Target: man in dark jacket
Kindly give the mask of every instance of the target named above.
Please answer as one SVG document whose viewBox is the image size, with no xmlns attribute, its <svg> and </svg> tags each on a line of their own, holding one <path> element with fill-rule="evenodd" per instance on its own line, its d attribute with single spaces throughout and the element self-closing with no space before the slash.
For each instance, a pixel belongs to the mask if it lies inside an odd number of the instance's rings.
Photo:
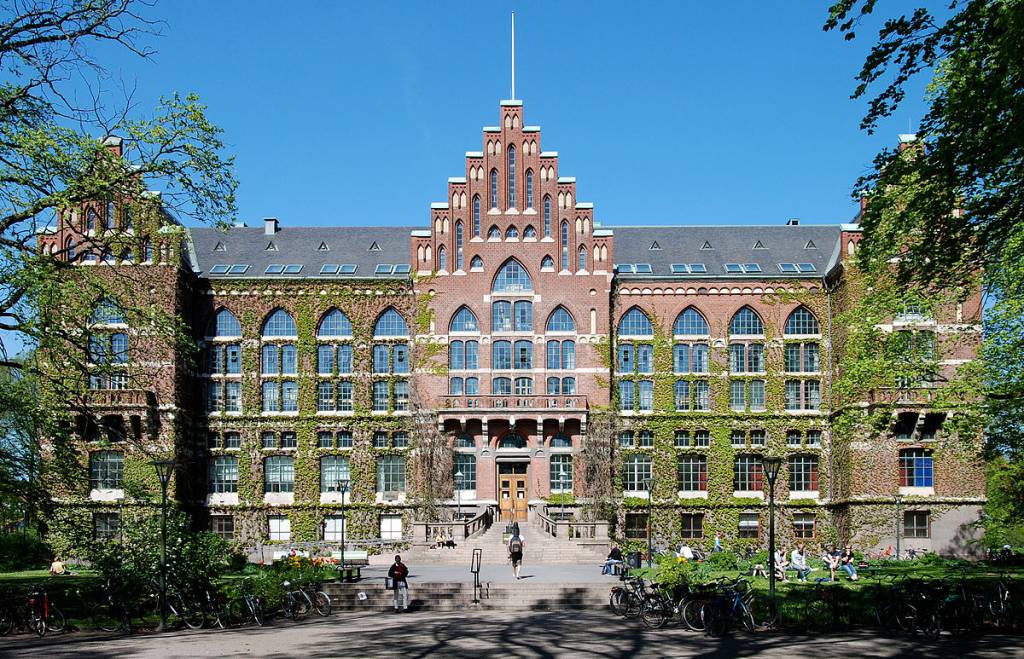
<svg viewBox="0 0 1024 659">
<path fill-rule="evenodd" d="M 395 613 L 403 612 L 408 612 L 409 602 L 409 598 L 407 578 L 409 571 L 407 566 L 403 563 L 400 555 L 395 555 L 395 561 L 389 570 L 388 575 L 391 581 L 391 586 L 394 592 L 394 609 Z M 401 595 L 402 601 L 402 609 L 399 605 Z"/>
</svg>

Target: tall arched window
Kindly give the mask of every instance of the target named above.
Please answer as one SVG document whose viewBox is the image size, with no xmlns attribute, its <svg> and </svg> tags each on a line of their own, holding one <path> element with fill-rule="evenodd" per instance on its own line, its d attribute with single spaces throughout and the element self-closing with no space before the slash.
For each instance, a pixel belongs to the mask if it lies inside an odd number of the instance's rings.
<svg viewBox="0 0 1024 659">
<path fill-rule="evenodd" d="M 447 249 L 443 245 L 438 248 L 438 257 L 437 264 L 438 270 L 443 271 L 447 270 Z"/>
<path fill-rule="evenodd" d="M 127 324 L 125 313 L 119 304 L 111 298 L 104 297 L 99 300 L 90 317 L 90 324 L 110 325 L 115 324 Z"/>
<path fill-rule="evenodd" d="M 759 315 L 750 308 L 745 306 L 734 315 L 730 323 L 730 334 L 737 335 L 764 335 L 764 327 L 763 322 Z"/>
<path fill-rule="evenodd" d="M 515 178 L 516 168 L 516 150 L 514 146 L 509 146 L 508 151 L 508 208 L 516 208 Z"/>
<path fill-rule="evenodd" d="M 546 327 L 546 332 L 575 332 L 575 326 L 574 321 L 570 313 L 564 307 L 560 306 L 552 312 L 548 319 Z"/>
<path fill-rule="evenodd" d="M 95 231 L 96 227 L 96 212 L 93 207 L 89 207 L 86 212 L 86 231 Z"/>
<path fill-rule="evenodd" d="M 568 222 L 563 221 L 561 227 L 561 270 L 568 270 L 569 262 L 568 242 L 569 228 Z"/>
<path fill-rule="evenodd" d="M 618 328 L 618 334 L 624 336 L 653 337 L 653 326 L 650 320 L 646 314 L 638 308 L 633 307 L 621 318 Z"/>
<path fill-rule="evenodd" d="M 241 326 L 236 316 L 230 311 L 226 309 L 221 309 L 216 315 L 207 332 L 208 337 L 213 338 L 238 338 L 242 336 Z"/>
<path fill-rule="evenodd" d="M 497 169 L 492 169 L 490 173 L 490 193 L 491 209 L 498 209 L 498 173 Z"/>
<path fill-rule="evenodd" d="M 534 186 L 534 177 L 532 169 L 528 169 L 526 173 L 526 208 L 533 208 Z"/>
<path fill-rule="evenodd" d="M 456 222 L 456 270 L 463 271 L 463 227 L 461 222 Z"/>
<path fill-rule="evenodd" d="M 578 264 L 577 271 L 585 271 L 587 266 L 587 251 L 584 246 L 580 246 L 578 253 Z"/>
<path fill-rule="evenodd" d="M 495 278 L 492 288 L 492 292 L 532 292 L 532 283 L 528 272 L 522 264 L 515 259 L 509 259 L 499 270 Z"/>
<path fill-rule="evenodd" d="M 479 332 L 479 325 L 476 315 L 467 307 L 463 306 L 453 315 L 450 325 L 450 332 Z"/>
<path fill-rule="evenodd" d="M 481 216 L 480 199 L 479 195 L 474 195 L 473 200 L 473 210 L 472 208 L 473 216 L 473 236 L 478 238 L 481 234 Z"/>
<path fill-rule="evenodd" d="M 673 331 L 675 335 L 692 336 L 707 336 L 709 333 L 709 327 L 707 322 L 703 315 L 692 306 L 686 309 L 677 316 L 674 325 Z"/>
<path fill-rule="evenodd" d="M 544 237 L 551 237 L 551 199 L 550 195 L 545 195 L 543 202 L 544 224 Z"/>
<path fill-rule="evenodd" d="M 323 338 L 346 337 L 352 337 L 353 333 L 352 324 L 346 315 L 338 309 L 332 309 L 323 317 L 317 330 L 317 336 Z"/>
<path fill-rule="evenodd" d="M 385 312 L 381 314 L 376 323 L 374 329 L 374 338 L 401 337 L 406 337 L 409 335 L 408 326 L 404 318 L 393 307 L 389 307 Z"/>
<path fill-rule="evenodd" d="M 268 318 L 263 325 L 262 334 L 263 337 L 292 337 L 297 336 L 297 330 L 295 322 L 291 315 L 283 309 L 276 309 Z"/>
<path fill-rule="evenodd" d="M 820 326 L 815 316 L 805 307 L 801 306 L 792 312 L 787 320 L 784 331 L 786 335 L 807 335 L 820 334 Z"/>
</svg>

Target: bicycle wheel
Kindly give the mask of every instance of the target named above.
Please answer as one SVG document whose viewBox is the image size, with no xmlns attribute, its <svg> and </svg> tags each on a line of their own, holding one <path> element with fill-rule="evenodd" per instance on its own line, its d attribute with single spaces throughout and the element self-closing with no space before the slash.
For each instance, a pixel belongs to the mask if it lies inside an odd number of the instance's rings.
<svg viewBox="0 0 1024 659">
<path fill-rule="evenodd" d="M 639 617 L 642 608 L 643 600 L 637 595 L 633 593 L 628 593 L 626 597 L 624 616 L 628 619 L 635 619 Z"/>
<path fill-rule="evenodd" d="M 13 630 L 15 618 L 14 615 L 14 611 L 8 607 L 0 608 L 0 636 L 6 636 Z"/>
<path fill-rule="evenodd" d="M 668 615 L 663 604 L 658 601 L 647 601 L 641 608 L 640 618 L 645 625 L 652 629 L 658 629 L 665 625 L 668 619 Z"/>
<path fill-rule="evenodd" d="M 293 615 L 293 620 L 299 620 L 305 617 L 309 612 L 309 607 L 304 598 L 302 599 L 296 599 L 294 604 Z"/>
<path fill-rule="evenodd" d="M 56 633 L 62 633 L 66 627 L 66 620 L 62 611 L 57 606 L 50 606 L 48 611 L 49 615 L 46 621 L 48 629 Z"/>
<path fill-rule="evenodd" d="M 185 608 L 177 615 L 187 627 L 194 630 L 201 629 L 205 622 L 205 616 L 201 608 L 196 606 L 179 604 Z"/>
<path fill-rule="evenodd" d="M 723 637 L 728 633 L 730 625 L 729 618 L 722 609 L 722 605 L 715 602 L 706 602 L 701 608 L 701 616 L 704 622 L 705 629 L 704 630 L 707 635 L 714 637 Z"/>
<path fill-rule="evenodd" d="M 318 615 L 325 617 L 331 615 L 332 605 L 330 597 L 325 593 L 321 591 L 318 591 L 313 598 L 314 606 Z"/>
<path fill-rule="evenodd" d="M 774 629 L 779 625 L 779 615 L 777 605 L 773 605 L 772 600 L 756 597 L 752 597 L 744 603 L 750 616 L 752 623 L 755 627 Z"/>
<path fill-rule="evenodd" d="M 609 598 L 609 606 L 613 613 L 621 616 L 625 615 L 626 605 L 626 591 L 622 589 L 616 589 L 611 592 Z"/>
<path fill-rule="evenodd" d="M 266 619 L 260 598 L 253 598 L 251 606 L 251 610 L 252 618 L 258 626 L 264 626 Z"/>
<path fill-rule="evenodd" d="M 45 636 L 47 629 L 46 620 L 41 611 L 31 610 L 27 616 L 29 630 L 41 637 Z"/>
<path fill-rule="evenodd" d="M 123 626 L 122 618 L 115 614 L 113 607 L 109 604 L 99 604 L 93 608 L 90 614 L 89 625 L 91 629 L 97 629 L 108 632 L 115 632 L 121 630 Z"/>
<path fill-rule="evenodd" d="M 701 600 L 694 599 L 689 601 L 683 606 L 682 613 L 682 618 L 685 625 L 692 631 L 701 632 L 705 630 L 705 626 L 701 611 L 703 604 Z"/>
</svg>

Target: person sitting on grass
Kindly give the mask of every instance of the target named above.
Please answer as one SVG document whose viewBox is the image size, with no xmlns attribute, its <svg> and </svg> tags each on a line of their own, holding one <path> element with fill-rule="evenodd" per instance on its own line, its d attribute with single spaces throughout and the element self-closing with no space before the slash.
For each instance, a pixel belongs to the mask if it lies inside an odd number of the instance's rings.
<svg viewBox="0 0 1024 659">
<path fill-rule="evenodd" d="M 55 556 L 51 564 L 49 571 L 51 576 L 63 576 L 69 574 L 64 563 L 61 561 L 59 556 Z"/>
<path fill-rule="evenodd" d="M 830 572 L 830 580 L 835 582 L 835 574 L 841 563 L 841 553 L 837 548 L 835 544 L 831 544 L 828 550 L 823 557 L 823 558 Z"/>
<path fill-rule="evenodd" d="M 790 558 L 790 568 L 798 573 L 799 581 L 806 582 L 811 570 L 807 563 L 807 558 L 805 550 L 804 543 L 800 542 L 792 552 Z"/>
<path fill-rule="evenodd" d="M 857 581 L 858 577 L 856 569 L 856 560 L 852 549 L 852 545 L 848 544 L 840 557 L 840 568 L 847 573 L 851 581 Z"/>
<path fill-rule="evenodd" d="M 786 569 L 788 566 L 788 562 L 786 559 L 786 553 L 784 549 L 777 549 L 774 556 L 775 562 L 775 572 L 776 578 L 784 582 L 788 581 L 786 573 Z"/>
</svg>

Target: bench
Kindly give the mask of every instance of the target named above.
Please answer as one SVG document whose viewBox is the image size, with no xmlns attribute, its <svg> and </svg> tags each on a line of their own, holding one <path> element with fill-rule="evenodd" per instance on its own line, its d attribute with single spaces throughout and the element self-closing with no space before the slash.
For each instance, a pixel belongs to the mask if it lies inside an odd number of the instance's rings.
<svg viewBox="0 0 1024 659">
<path fill-rule="evenodd" d="M 277 561 L 289 557 L 291 551 L 276 551 L 272 553 L 272 561 L 276 562 Z M 296 551 L 297 556 L 305 557 L 309 558 L 309 553 L 306 551 Z"/>
</svg>

